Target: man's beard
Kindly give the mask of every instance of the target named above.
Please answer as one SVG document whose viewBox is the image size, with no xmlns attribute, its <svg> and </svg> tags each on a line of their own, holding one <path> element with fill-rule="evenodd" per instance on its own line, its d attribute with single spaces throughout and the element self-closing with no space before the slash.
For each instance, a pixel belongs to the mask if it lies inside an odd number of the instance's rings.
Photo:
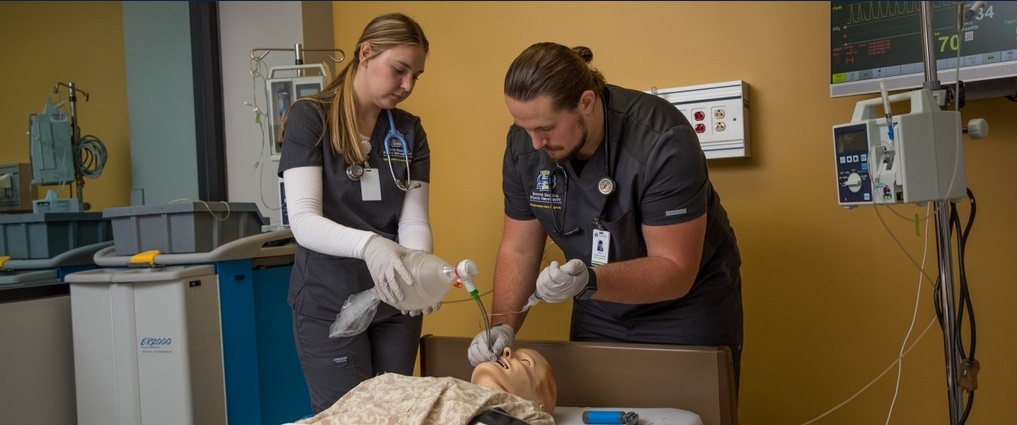
<svg viewBox="0 0 1017 425">
<path fill-rule="evenodd" d="M 582 115 L 578 115 L 578 124 L 581 131 L 581 139 L 579 143 L 558 159 L 552 153 L 552 151 L 544 150 L 556 163 L 563 164 L 576 158 L 577 153 L 584 147 L 588 140 L 589 134 L 587 124 L 585 119 Z"/>
</svg>

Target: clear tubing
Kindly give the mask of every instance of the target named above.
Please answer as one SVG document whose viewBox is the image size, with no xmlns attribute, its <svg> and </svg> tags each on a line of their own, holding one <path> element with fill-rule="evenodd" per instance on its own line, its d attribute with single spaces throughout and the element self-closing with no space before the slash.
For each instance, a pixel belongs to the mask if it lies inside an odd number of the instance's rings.
<svg viewBox="0 0 1017 425">
<path fill-rule="evenodd" d="M 491 336 L 491 327 L 489 318 L 485 308 L 479 296 L 474 295 L 473 297 L 477 304 L 479 308 L 481 316 L 484 322 L 484 328 L 486 332 L 488 347 L 492 346 L 493 342 Z"/>
</svg>

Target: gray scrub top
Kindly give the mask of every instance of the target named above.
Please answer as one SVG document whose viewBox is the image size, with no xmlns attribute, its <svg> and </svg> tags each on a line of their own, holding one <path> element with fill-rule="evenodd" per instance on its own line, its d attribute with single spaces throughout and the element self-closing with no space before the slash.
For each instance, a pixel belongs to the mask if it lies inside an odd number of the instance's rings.
<svg viewBox="0 0 1017 425">
<path fill-rule="evenodd" d="M 560 170 L 545 152 L 533 150 L 531 139 L 524 129 L 514 125 L 509 129 L 503 165 L 503 186 L 506 216 L 518 220 L 537 219 L 568 259 L 581 259 L 589 266 L 593 247 L 592 233 L 598 221 L 610 234 L 609 263 L 645 257 L 647 253 L 641 225 L 665 225 L 686 222 L 707 214 L 707 228 L 699 273 L 691 291 L 682 299 L 644 305 L 626 305 L 593 300 L 574 303 L 578 310 L 594 305 L 606 317 L 623 322 L 626 318 L 643 319 L 646 327 L 659 327 L 650 320 L 676 316 L 679 308 L 689 311 L 698 310 L 697 316 L 705 316 L 707 307 L 684 308 L 697 299 L 696 293 L 718 279 L 731 281 L 741 262 L 733 230 L 708 177 L 706 160 L 693 129 L 686 118 L 666 100 L 638 91 L 608 85 L 602 95 L 606 105 L 607 137 L 577 175 L 572 162 L 564 164 Z M 740 339 L 741 298 L 725 294 L 724 308 L 709 307 L 717 314 L 729 316 L 722 325 L 725 343 Z M 601 195 L 597 182 L 608 173 L 616 181 L 616 189 L 608 196 Z M 684 342 L 679 339 L 660 337 L 659 333 L 668 334 L 667 328 L 648 332 L 647 342 Z M 564 232 L 580 229 L 570 235 L 556 235 L 554 224 L 556 218 Z M 568 175 L 568 196 L 564 198 L 564 175 Z M 574 314 L 573 333 L 575 338 L 577 322 Z M 720 268 L 726 269 L 724 273 L 715 273 Z"/>
<path fill-rule="evenodd" d="M 361 184 L 350 179 L 346 174 L 347 165 L 342 157 L 333 153 L 321 110 L 312 101 L 297 101 L 288 112 L 278 173 L 280 178 L 287 169 L 308 166 L 322 166 L 322 211 L 324 217 L 344 226 L 373 232 L 392 240 L 397 240 L 399 218 L 406 193 L 397 187 L 390 173 L 383 143 L 390 127 L 386 111 L 381 111 L 370 139 L 372 148 L 368 156 L 368 168 L 378 168 L 382 200 L 365 202 L 362 198 Z M 290 287 L 290 301 L 297 312 L 333 321 L 338 311 L 349 295 L 371 288 L 373 284 L 364 260 L 326 255 L 298 246 Z M 430 173 L 430 154 L 427 137 L 419 118 L 403 110 L 392 109 L 396 129 L 401 132 L 409 145 L 410 172 L 413 180 L 428 182 Z M 397 179 L 406 180 L 406 163 L 403 156 L 403 148 L 394 144 L 389 147 L 392 169 Z"/>
</svg>

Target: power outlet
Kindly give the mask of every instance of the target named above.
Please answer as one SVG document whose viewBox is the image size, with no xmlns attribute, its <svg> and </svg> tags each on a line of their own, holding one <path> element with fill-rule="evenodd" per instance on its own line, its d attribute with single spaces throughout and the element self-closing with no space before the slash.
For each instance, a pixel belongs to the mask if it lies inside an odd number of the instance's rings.
<svg viewBox="0 0 1017 425">
<path fill-rule="evenodd" d="M 663 89 L 654 89 L 649 92 L 667 100 L 686 116 L 697 134 L 704 153 L 708 159 L 719 158 L 750 157 L 749 130 L 749 122 L 748 84 L 739 80 L 730 82 Z"/>
</svg>

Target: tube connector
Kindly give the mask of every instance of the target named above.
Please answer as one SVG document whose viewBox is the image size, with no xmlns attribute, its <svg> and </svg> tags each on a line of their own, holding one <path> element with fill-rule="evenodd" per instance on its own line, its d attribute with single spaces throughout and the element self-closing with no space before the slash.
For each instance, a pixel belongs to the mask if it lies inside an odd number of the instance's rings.
<svg viewBox="0 0 1017 425">
<path fill-rule="evenodd" d="M 471 259 L 464 259 L 458 263 L 455 269 L 455 272 L 458 282 L 462 284 L 465 289 L 470 293 L 471 297 L 477 298 L 479 295 L 475 284 L 472 279 L 478 274 L 478 267 Z"/>
</svg>

